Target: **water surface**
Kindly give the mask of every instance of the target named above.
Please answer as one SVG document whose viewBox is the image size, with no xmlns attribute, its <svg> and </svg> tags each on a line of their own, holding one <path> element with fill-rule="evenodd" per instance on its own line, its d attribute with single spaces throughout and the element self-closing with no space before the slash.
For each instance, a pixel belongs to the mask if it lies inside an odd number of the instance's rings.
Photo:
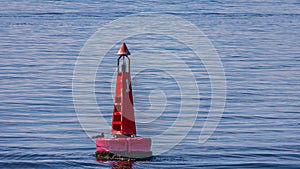
<svg viewBox="0 0 300 169">
<path fill-rule="evenodd" d="M 298 168 L 300 159 L 300 111 L 300 63 L 299 32 L 300 24 L 299 2 L 295 0 L 286 2 L 274 1 L 255 2 L 243 1 L 174 1 L 170 2 L 150 1 L 137 2 L 128 0 L 122 1 L 28 1 L 2 1 L 0 8 L 0 148 L 0 168 L 107 168 L 130 164 L 96 162 L 93 156 L 95 145 L 80 126 L 72 101 L 72 76 L 77 57 L 86 40 L 102 26 L 120 17 L 140 12 L 155 12 L 171 14 L 184 18 L 199 27 L 209 38 L 219 54 L 223 64 L 227 81 L 227 102 L 223 116 L 217 129 L 211 138 L 204 144 L 198 144 L 198 138 L 210 104 L 210 81 L 203 65 L 192 65 L 194 57 L 189 60 L 195 74 L 201 98 L 197 121 L 194 127 L 183 141 L 167 153 L 155 157 L 149 161 L 136 162 L 130 165 L 134 168 L 167 168 L 171 167 L 190 168 Z M 151 124 L 138 123 L 138 130 L 148 135 L 161 132 L 171 125 L 174 120 L 171 115 L 177 112 L 181 100 L 171 95 L 177 95 L 179 88 L 168 75 L 156 70 L 148 70 L 133 78 L 137 112 L 145 110 L 152 111 L 149 100 L 143 96 L 151 96 L 151 90 L 158 87 L 170 97 L 164 115 Z M 111 78 L 114 64 L 113 48 L 98 69 L 96 88 L 98 102 L 106 114 L 105 116 L 109 121 L 112 101 L 111 94 Z M 166 37 L 143 35 L 128 39 L 128 48 L 141 51 L 143 47 L 137 48 L 136 43 L 147 44 L 157 41 L 167 41 Z M 171 49 L 162 46 L 155 49 L 159 52 L 164 51 L 188 50 L 182 44 L 173 42 Z M 168 64 L 177 67 L 175 61 Z M 160 81 L 151 81 L 154 76 Z"/>
</svg>

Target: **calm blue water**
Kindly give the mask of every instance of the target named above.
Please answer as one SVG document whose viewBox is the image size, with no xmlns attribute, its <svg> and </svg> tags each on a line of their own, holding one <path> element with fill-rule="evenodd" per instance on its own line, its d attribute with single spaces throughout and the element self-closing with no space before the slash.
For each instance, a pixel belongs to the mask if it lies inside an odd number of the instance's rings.
<svg viewBox="0 0 300 169">
<path fill-rule="evenodd" d="M 244 0 L 208 1 L 178 1 L 162 2 L 153 0 L 137 2 L 128 0 L 120 1 L 32 1 L 2 1 L 0 5 L 0 137 L 0 168 L 106 168 L 128 166 L 135 168 L 257 168 L 300 168 L 300 22 L 299 1 L 293 0 L 286 2 L 276 1 L 252 2 Z M 149 161 L 137 162 L 131 164 L 112 162 L 98 163 L 93 156 L 95 145 L 82 128 L 77 118 L 73 103 L 72 92 L 72 78 L 76 60 L 83 45 L 102 26 L 120 17 L 141 12 L 156 12 L 176 15 L 198 26 L 209 38 L 219 54 L 222 61 L 227 81 L 227 99 L 224 113 L 217 130 L 205 144 L 198 144 L 198 138 L 210 104 L 210 82 L 203 65 L 193 65 L 193 57 L 185 61 L 190 63 L 199 87 L 199 93 L 202 94 L 196 124 L 185 139 L 168 152 L 155 157 Z M 155 134 L 161 132 L 173 123 L 172 113 L 176 113 L 180 105 L 180 99 L 171 96 L 178 95 L 179 88 L 170 76 L 156 70 L 147 70 L 134 77 L 133 84 L 137 111 L 148 109 L 152 111 L 149 96 L 156 97 L 149 92 L 160 85 L 160 90 L 170 97 L 163 116 L 148 125 L 138 123 L 138 130 L 151 135 L 151 128 Z M 111 86 L 115 62 L 113 56 L 117 49 L 118 44 L 103 61 L 97 72 L 96 87 L 97 99 L 108 120 L 112 109 Z M 157 41 L 169 41 L 166 37 L 148 35 L 139 37 L 132 37 L 127 40 L 130 51 L 142 51 L 143 47 L 135 44 L 148 44 Z M 174 43 L 171 48 L 152 46 L 158 51 L 184 51 L 183 45 Z M 176 67 L 176 64 L 170 61 L 171 66 Z M 155 82 L 148 78 L 156 77 Z"/>
</svg>

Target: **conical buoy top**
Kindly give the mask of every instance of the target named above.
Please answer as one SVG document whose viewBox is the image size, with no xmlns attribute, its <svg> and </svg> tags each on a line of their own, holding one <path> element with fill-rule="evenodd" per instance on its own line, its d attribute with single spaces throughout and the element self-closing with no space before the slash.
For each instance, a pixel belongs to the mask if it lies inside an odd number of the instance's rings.
<svg viewBox="0 0 300 169">
<path fill-rule="evenodd" d="M 122 44 L 118 52 L 118 55 L 123 56 L 131 55 L 130 54 L 130 53 L 125 43 L 122 43 Z"/>
</svg>

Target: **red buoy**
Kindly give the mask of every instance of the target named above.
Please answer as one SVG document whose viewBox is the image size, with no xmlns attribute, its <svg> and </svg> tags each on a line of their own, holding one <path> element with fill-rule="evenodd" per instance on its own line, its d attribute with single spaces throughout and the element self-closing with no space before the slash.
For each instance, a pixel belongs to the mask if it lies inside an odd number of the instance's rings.
<svg viewBox="0 0 300 169">
<path fill-rule="evenodd" d="M 136 129 L 134 113 L 133 101 L 131 81 L 130 70 L 130 58 L 127 56 L 131 54 L 130 53 L 125 43 L 123 43 L 118 53 L 119 56 L 117 66 L 117 71 L 116 86 L 114 102 L 114 108 L 112 120 L 112 135 L 119 137 L 126 136 L 131 137 L 135 137 L 136 135 Z M 122 62 L 122 63 L 120 67 L 120 62 Z"/>
<path fill-rule="evenodd" d="M 112 129 L 111 133 L 115 138 L 104 138 L 103 134 L 96 138 L 96 156 L 97 160 L 103 160 L 128 159 L 135 159 L 148 158 L 152 156 L 151 145 L 151 138 L 144 138 L 136 136 L 136 126 L 134 112 L 134 104 L 133 100 L 131 80 L 130 71 L 130 59 L 129 57 L 130 53 L 125 43 L 123 43 L 120 48 L 118 52 L 119 56 L 117 60 L 117 71 L 115 95 L 114 100 L 114 106 L 112 118 Z"/>
</svg>

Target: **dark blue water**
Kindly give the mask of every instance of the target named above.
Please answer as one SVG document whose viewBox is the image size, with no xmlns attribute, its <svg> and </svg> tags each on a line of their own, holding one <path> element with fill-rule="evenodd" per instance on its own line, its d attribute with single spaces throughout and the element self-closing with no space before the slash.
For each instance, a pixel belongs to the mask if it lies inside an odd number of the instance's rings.
<svg viewBox="0 0 300 169">
<path fill-rule="evenodd" d="M 0 168 L 109 168 L 118 167 L 147 168 L 271 168 L 299 168 L 300 164 L 300 21 L 300 1 L 292 0 L 287 2 L 275 1 L 252 2 L 240 0 L 212 1 L 172 1 L 168 2 L 152 1 L 49 1 L 1 1 L 0 10 L 0 149 Z M 74 106 L 72 94 L 72 81 L 76 60 L 86 41 L 103 25 L 121 17 L 141 12 L 153 12 L 178 16 L 194 24 L 206 34 L 219 54 L 226 76 L 227 90 L 226 105 L 220 122 L 214 134 L 203 144 L 197 141 L 211 102 L 210 81 L 204 66 L 193 64 L 197 58 L 184 59 L 193 71 L 201 94 L 200 109 L 194 111 L 199 114 L 195 124 L 184 140 L 167 152 L 156 156 L 149 161 L 140 161 L 132 163 L 108 162 L 102 163 L 96 162 L 94 157 L 95 145 L 80 124 Z M 156 70 L 148 69 L 133 77 L 133 83 L 137 112 L 147 110 L 156 112 L 150 104 L 159 105 L 164 92 L 169 100 L 164 112 L 159 118 L 152 117 L 153 123 L 138 123 L 138 130 L 148 135 L 162 132 L 174 122 L 172 113 L 176 113 L 180 105 L 179 92 L 180 88 L 167 73 Z M 112 107 L 111 88 L 115 61 L 114 55 L 120 43 L 116 42 L 116 46 L 109 51 L 97 72 L 96 87 L 97 100 L 104 113 L 104 117 L 109 120 Z M 168 44 L 172 47 L 150 45 L 145 49 L 138 45 L 172 40 L 165 37 L 149 35 L 127 38 L 129 48 L 132 52 L 148 50 L 152 47 L 157 51 L 189 51 L 180 43 Z M 156 87 L 161 87 L 158 94 L 150 94 Z M 176 67 L 176 62 L 169 61 L 169 65 Z M 143 121 L 142 116 L 136 115 L 138 120 Z M 181 52 L 184 58 L 185 52 Z"/>
</svg>

